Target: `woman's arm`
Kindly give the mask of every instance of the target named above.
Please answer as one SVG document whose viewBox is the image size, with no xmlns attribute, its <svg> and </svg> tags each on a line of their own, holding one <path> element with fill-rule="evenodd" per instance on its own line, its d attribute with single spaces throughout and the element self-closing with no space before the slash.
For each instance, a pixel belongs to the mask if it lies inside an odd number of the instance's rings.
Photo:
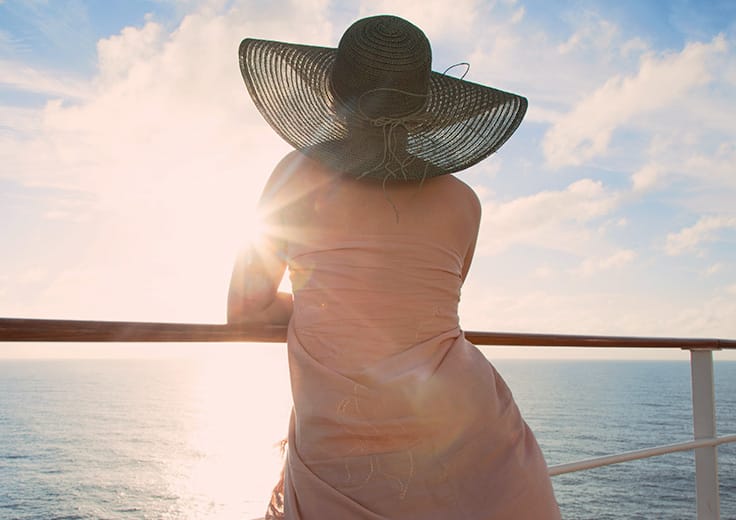
<svg viewBox="0 0 736 520">
<path fill-rule="evenodd" d="M 464 282 L 469 272 L 475 251 L 477 242 L 481 217 L 481 204 L 476 194 L 472 191 L 472 196 L 469 197 L 468 210 L 470 216 L 467 228 L 471 234 L 469 243 L 464 260 L 461 276 L 462 281 Z"/>
<path fill-rule="evenodd" d="M 228 293 L 227 312 L 228 323 L 288 324 L 292 312 L 292 294 L 276 292 L 286 269 L 286 258 L 287 242 L 280 232 L 283 222 L 283 215 L 286 204 L 285 186 L 294 170 L 293 160 L 288 155 L 274 171 L 267 183 L 258 205 L 258 212 L 263 223 L 263 235 L 256 240 L 238 255 L 233 270 Z"/>
<path fill-rule="evenodd" d="M 230 299 L 228 302 L 228 323 L 253 324 L 288 325 L 293 309 L 293 302 L 291 293 L 278 292 L 272 302 L 266 308 L 255 311 L 236 305 L 230 305 Z"/>
<path fill-rule="evenodd" d="M 234 266 L 228 294 L 227 311 L 227 323 L 244 323 L 287 324 L 291 316 L 292 308 L 292 295 L 288 293 L 276 292 L 284 271 L 286 264 L 273 258 L 264 258 L 264 253 L 258 251 L 258 246 L 252 246 L 238 257 Z"/>
</svg>

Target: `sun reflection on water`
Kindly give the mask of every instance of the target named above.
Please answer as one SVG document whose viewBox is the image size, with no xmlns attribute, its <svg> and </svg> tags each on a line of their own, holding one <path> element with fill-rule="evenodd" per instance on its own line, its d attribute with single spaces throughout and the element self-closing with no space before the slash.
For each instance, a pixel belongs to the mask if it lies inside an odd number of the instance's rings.
<svg viewBox="0 0 736 520">
<path fill-rule="evenodd" d="M 187 434 L 187 443 L 192 455 L 186 458 L 186 467 L 181 467 L 172 474 L 172 491 L 181 497 L 191 497 L 192 503 L 187 513 L 190 517 L 243 518 L 262 518 L 271 491 L 278 478 L 282 461 L 277 444 L 286 435 L 288 418 L 291 404 L 285 349 L 283 345 L 236 344 L 217 347 L 217 352 L 202 361 L 192 386 L 193 414 L 190 430 Z"/>
</svg>

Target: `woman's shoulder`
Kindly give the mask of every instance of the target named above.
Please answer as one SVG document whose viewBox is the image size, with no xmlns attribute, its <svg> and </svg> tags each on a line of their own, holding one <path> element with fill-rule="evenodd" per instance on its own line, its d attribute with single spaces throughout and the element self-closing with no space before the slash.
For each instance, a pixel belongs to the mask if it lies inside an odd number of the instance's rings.
<svg viewBox="0 0 736 520">
<path fill-rule="evenodd" d="M 465 208 L 468 213 L 479 218 L 481 211 L 481 202 L 475 190 L 463 181 L 453 175 L 443 175 L 432 179 L 433 187 L 439 197 L 446 203 L 458 208 Z"/>
<path fill-rule="evenodd" d="M 473 199 L 479 202 L 478 196 L 473 188 L 459 178 L 454 175 L 443 175 L 436 178 L 437 181 L 444 182 L 448 190 L 451 190 L 461 196 Z"/>
<path fill-rule="evenodd" d="M 281 197 L 286 193 L 292 192 L 299 189 L 299 187 L 314 181 L 311 177 L 315 177 L 316 170 L 314 162 L 310 159 L 297 151 L 291 151 L 282 158 L 273 170 L 266 183 L 262 196 L 266 199 Z"/>
<path fill-rule="evenodd" d="M 306 157 L 296 151 L 291 151 L 284 156 L 277 164 L 272 173 L 267 183 L 282 186 L 299 178 L 298 174 L 296 173 L 303 169 Z"/>
<path fill-rule="evenodd" d="M 285 155 L 277 165 L 271 175 L 269 183 L 287 188 L 294 188 L 298 189 L 304 186 L 315 186 L 325 182 L 330 178 L 334 178 L 334 173 L 329 171 L 320 163 L 298 151 L 294 150 Z"/>
</svg>

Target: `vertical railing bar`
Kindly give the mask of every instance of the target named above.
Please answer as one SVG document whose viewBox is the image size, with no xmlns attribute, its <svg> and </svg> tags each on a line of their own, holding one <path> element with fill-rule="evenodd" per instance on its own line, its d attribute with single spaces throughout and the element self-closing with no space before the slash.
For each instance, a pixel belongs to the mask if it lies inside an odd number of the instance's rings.
<svg viewBox="0 0 736 520">
<path fill-rule="evenodd" d="M 713 354 L 711 349 L 691 349 L 691 373 L 694 439 L 711 438 L 716 437 L 716 420 L 713 366 Z M 698 520 L 720 520 L 719 484 L 718 479 L 717 446 L 695 448 L 696 490 L 696 507 Z"/>
</svg>

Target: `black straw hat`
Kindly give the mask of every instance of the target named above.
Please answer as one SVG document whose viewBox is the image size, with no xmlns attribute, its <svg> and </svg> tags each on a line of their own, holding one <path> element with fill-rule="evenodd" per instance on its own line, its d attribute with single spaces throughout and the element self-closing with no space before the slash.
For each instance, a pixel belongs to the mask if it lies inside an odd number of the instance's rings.
<svg viewBox="0 0 736 520">
<path fill-rule="evenodd" d="M 332 168 L 358 177 L 389 178 L 412 180 L 456 172 L 470 167 L 499 149 L 518 127 L 526 111 L 528 101 L 521 96 L 431 71 L 431 46 L 423 32 L 406 20 L 393 16 L 376 16 L 357 20 L 344 34 L 337 49 L 254 39 L 244 39 L 239 48 L 240 67 L 247 88 L 256 106 L 273 129 L 295 148 Z"/>
</svg>

